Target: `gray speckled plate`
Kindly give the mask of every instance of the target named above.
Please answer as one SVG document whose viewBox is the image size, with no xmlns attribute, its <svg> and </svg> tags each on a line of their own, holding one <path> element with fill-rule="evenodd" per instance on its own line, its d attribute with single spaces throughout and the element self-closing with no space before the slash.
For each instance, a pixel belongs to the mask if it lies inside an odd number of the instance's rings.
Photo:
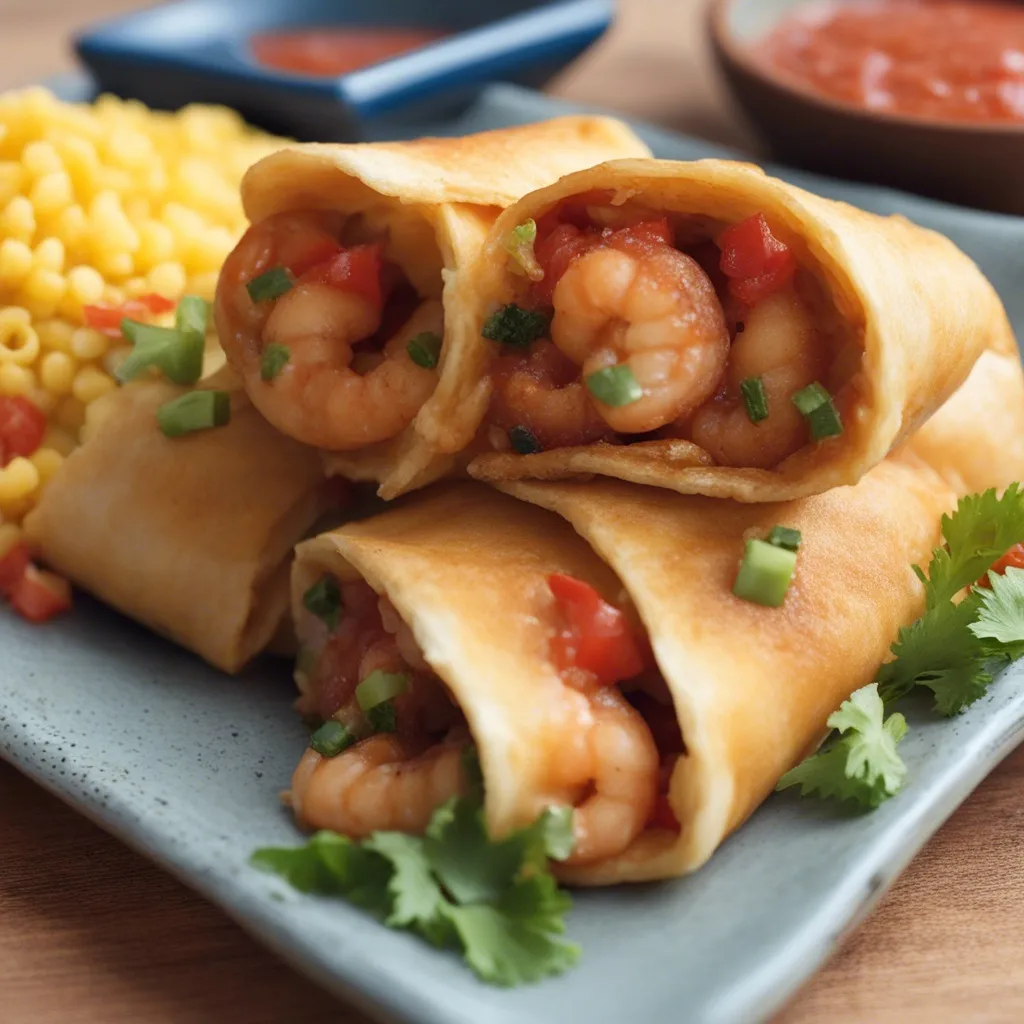
<svg viewBox="0 0 1024 1024">
<path fill-rule="evenodd" d="M 696 875 L 678 882 L 579 894 L 569 928 L 585 950 L 579 969 L 536 987 L 505 991 L 481 986 L 456 958 L 381 926 L 343 903 L 301 896 L 246 865 L 258 845 L 293 843 L 298 837 L 277 799 L 304 745 L 304 732 L 292 712 L 288 666 L 268 660 L 240 679 L 231 679 L 83 597 L 71 617 L 40 629 L 0 614 L 0 754 L 85 814 L 216 902 L 256 936 L 323 985 L 386 1018 L 420 1024 L 487 1024 L 644 1021 L 737 1022 L 766 1018 L 822 962 L 933 832 L 982 778 L 1024 737 L 1024 671 L 1009 669 L 982 702 L 951 722 L 910 707 L 911 732 L 901 748 L 911 772 L 906 790 L 869 816 L 853 817 L 822 803 L 775 795 Z M 1024 320 L 1024 220 L 963 210 L 895 193 L 783 172 L 791 180 L 883 212 L 898 211 L 950 235 L 978 261 L 1000 289 L 1019 330 Z M 531 93 L 499 87 L 453 129 L 470 130 L 550 116 L 567 108 Z M 644 134 L 660 157 L 692 158 L 724 153 L 704 143 L 644 128 Z"/>
</svg>

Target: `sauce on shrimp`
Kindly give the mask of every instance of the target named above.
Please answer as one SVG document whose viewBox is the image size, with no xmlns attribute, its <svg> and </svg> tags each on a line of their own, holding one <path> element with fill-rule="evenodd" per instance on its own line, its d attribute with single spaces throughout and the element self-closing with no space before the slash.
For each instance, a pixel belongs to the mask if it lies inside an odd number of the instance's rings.
<svg viewBox="0 0 1024 1024">
<path fill-rule="evenodd" d="M 601 442 L 623 444 L 658 438 L 682 438 L 699 444 L 718 465 L 772 469 L 803 448 L 839 435 L 861 355 L 856 340 L 833 308 L 826 291 L 760 212 L 732 224 L 651 209 L 635 199 L 616 204 L 610 193 L 593 192 L 561 202 L 536 221 L 520 225 L 506 243 L 510 256 L 508 302 L 494 309 L 482 328 L 493 349 L 488 437 L 496 449 L 512 447 L 522 454 Z"/>
</svg>

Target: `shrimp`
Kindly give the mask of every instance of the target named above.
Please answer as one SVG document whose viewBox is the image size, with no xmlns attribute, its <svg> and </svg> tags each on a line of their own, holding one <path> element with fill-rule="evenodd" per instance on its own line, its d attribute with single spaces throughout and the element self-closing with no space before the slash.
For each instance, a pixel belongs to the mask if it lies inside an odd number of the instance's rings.
<svg viewBox="0 0 1024 1024">
<path fill-rule="evenodd" d="M 733 344 L 728 372 L 727 394 L 710 402 L 697 412 L 690 426 L 690 437 L 722 465 L 771 468 L 809 442 L 809 432 L 805 420 L 791 400 L 796 392 L 820 378 L 824 370 L 825 353 L 809 309 L 793 288 L 788 287 L 758 302 L 747 314 L 743 330 Z M 756 423 L 751 421 L 738 395 L 740 381 L 760 376 L 767 397 L 768 417 Z"/>
<path fill-rule="evenodd" d="M 588 734 L 592 776 L 591 780 L 592 792 L 574 809 L 574 850 L 564 863 L 571 865 L 588 863 L 614 856 L 624 851 L 643 830 L 653 810 L 658 786 L 659 755 L 651 732 L 641 716 L 615 688 L 601 690 L 590 699 L 594 721 Z"/>
<path fill-rule="evenodd" d="M 493 391 L 491 421 L 506 430 L 519 426 L 528 428 L 544 449 L 584 444 L 597 440 L 609 432 L 609 428 L 595 409 L 583 384 L 578 378 L 578 369 L 550 341 L 537 341 L 527 356 L 502 356 L 497 359 L 492 369 Z"/>
<path fill-rule="evenodd" d="M 652 244 L 643 251 L 597 248 L 575 259 L 554 288 L 551 341 L 582 370 L 583 379 L 603 368 L 628 365 L 644 393 L 637 400 L 616 407 L 591 399 L 602 419 L 615 431 L 630 433 L 651 432 L 693 412 L 716 391 L 725 369 L 729 351 L 729 339 L 723 312 L 710 279 L 694 260 L 666 244 Z"/>
<path fill-rule="evenodd" d="M 417 755 L 404 740 L 392 734 L 379 734 L 368 738 L 336 757 L 326 759 L 312 749 L 307 750 L 293 774 L 290 801 L 298 821 L 306 828 L 330 829 L 354 838 L 363 838 L 378 830 L 393 830 L 416 833 L 425 829 L 434 810 L 451 797 L 464 793 L 467 783 L 462 766 L 462 752 L 467 742 L 463 730 L 454 730 L 446 740 Z"/>
</svg>

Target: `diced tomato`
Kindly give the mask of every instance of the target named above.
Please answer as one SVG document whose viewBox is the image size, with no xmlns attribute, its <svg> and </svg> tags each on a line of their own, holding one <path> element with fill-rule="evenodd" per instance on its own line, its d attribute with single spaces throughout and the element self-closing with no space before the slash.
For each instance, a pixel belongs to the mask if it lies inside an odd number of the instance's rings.
<svg viewBox="0 0 1024 1024">
<path fill-rule="evenodd" d="M 990 567 L 989 571 L 1004 575 L 1007 568 L 1019 568 L 1024 569 L 1024 544 L 1017 544 L 1012 547 Z M 990 587 L 988 576 L 988 570 L 978 581 L 978 586 L 985 587 Z"/>
<path fill-rule="evenodd" d="M 29 549 L 23 542 L 17 542 L 0 559 L 0 595 L 8 597 L 12 588 L 20 581 L 29 565 L 31 560 Z"/>
<path fill-rule="evenodd" d="M 599 685 L 610 685 L 638 674 L 644 667 L 642 656 L 630 625 L 622 612 L 604 600 L 593 587 L 581 580 L 562 574 L 552 574 L 547 581 L 563 619 L 563 626 L 552 640 L 552 654 L 559 668 L 576 667 L 593 673 Z"/>
<path fill-rule="evenodd" d="M 380 244 L 367 244 L 339 250 L 333 257 L 308 268 L 301 276 L 302 280 L 320 283 L 359 295 L 379 308 L 383 305 L 382 270 L 383 264 Z"/>
<path fill-rule="evenodd" d="M 10 589 L 7 596 L 14 610 L 31 622 L 38 623 L 44 622 L 71 607 L 71 589 L 68 581 L 57 575 L 29 564 L 18 581 Z"/>
<path fill-rule="evenodd" d="M 789 246 L 774 236 L 763 214 L 759 213 L 726 229 L 717 241 L 721 250 L 720 268 L 729 278 L 729 292 L 737 299 L 751 306 L 779 290 L 789 282 L 796 270 L 796 260 Z"/>
<path fill-rule="evenodd" d="M 45 413 L 29 400 L 21 396 L 15 397 L 0 397 L 0 465 L 5 465 L 16 456 L 30 456 L 39 448 L 45 434 L 47 422 Z"/>
<path fill-rule="evenodd" d="M 82 308 L 86 325 L 116 338 L 121 335 L 121 323 L 123 319 L 143 319 L 173 310 L 177 304 L 173 301 L 155 293 L 150 293 L 114 306 L 103 304 L 87 305 Z"/>
</svg>

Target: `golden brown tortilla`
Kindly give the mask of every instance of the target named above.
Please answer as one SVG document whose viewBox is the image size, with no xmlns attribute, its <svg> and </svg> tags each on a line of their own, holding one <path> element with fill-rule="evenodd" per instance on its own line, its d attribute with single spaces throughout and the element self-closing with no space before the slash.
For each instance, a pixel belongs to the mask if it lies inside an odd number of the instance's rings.
<svg viewBox="0 0 1024 1024">
<path fill-rule="evenodd" d="M 962 384 L 981 353 L 988 349 L 1017 357 L 1011 330 L 997 294 L 972 261 L 944 237 L 914 225 L 900 216 L 881 217 L 814 195 L 770 177 L 751 164 L 714 160 L 691 162 L 620 160 L 571 175 L 511 206 L 495 224 L 473 272 L 475 342 L 483 350 L 491 346 L 479 337 L 485 316 L 510 298 L 512 277 L 501 241 L 513 227 L 531 217 L 537 219 L 563 199 L 592 190 L 611 190 L 623 200 L 634 199 L 652 209 L 699 215 L 732 224 L 761 211 L 777 235 L 793 249 L 799 261 L 825 284 L 840 315 L 863 334 L 864 357 L 856 383 L 859 401 L 841 436 L 800 450 L 772 470 L 713 466 L 701 448 L 685 441 L 650 441 L 624 446 L 597 444 L 525 455 L 490 453 L 471 462 L 470 474 L 486 481 L 571 478 L 593 473 L 679 491 L 752 502 L 784 500 L 855 482 L 909 436 Z M 471 442 L 468 428 L 457 440 L 462 446 Z"/>
<path fill-rule="evenodd" d="M 410 427 L 391 440 L 359 450 L 332 454 L 327 461 L 331 471 L 359 480 L 380 480 L 382 497 L 391 498 L 448 472 L 467 432 L 471 436 L 488 402 L 483 372 L 486 353 L 472 341 L 471 292 L 466 290 L 466 272 L 500 210 L 521 196 L 570 172 L 613 157 L 648 155 L 647 147 L 622 123 L 607 117 L 577 116 L 457 138 L 427 138 L 407 142 L 336 145 L 316 144 L 287 148 L 255 164 L 242 181 L 242 200 L 251 222 L 290 210 L 323 209 L 362 215 L 388 232 L 387 257 L 400 265 L 421 295 L 443 298 L 445 329 L 437 387 Z M 254 373 L 245 386 L 258 408 L 271 385 Z"/>
<path fill-rule="evenodd" d="M 289 570 L 293 545 L 308 534 L 327 507 L 328 495 L 318 454 L 277 433 L 258 413 L 236 383 L 232 389 L 230 424 L 173 440 L 163 436 L 154 417 L 158 407 L 183 392 L 167 382 L 132 383 L 105 399 L 104 417 L 84 445 L 73 452 L 45 490 L 41 502 L 25 521 L 27 533 L 48 564 L 115 608 L 190 649 L 215 666 L 232 673 L 274 641 L 283 624 L 287 624 Z M 221 372 L 207 386 L 226 388 L 231 377 Z"/>
</svg>

